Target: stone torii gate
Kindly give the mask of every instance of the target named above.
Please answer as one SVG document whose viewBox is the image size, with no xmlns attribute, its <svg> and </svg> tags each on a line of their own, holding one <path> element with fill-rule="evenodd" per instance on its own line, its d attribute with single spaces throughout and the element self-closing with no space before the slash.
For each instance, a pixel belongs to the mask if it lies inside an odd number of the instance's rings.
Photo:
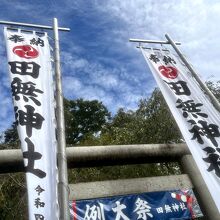
<svg viewBox="0 0 220 220">
<path fill-rule="evenodd" d="M 158 191 L 185 188 L 194 188 L 195 193 L 200 206 L 206 219 L 211 220 L 220 220 L 220 215 L 201 175 L 190 153 L 186 144 L 144 144 L 140 145 L 120 145 L 98 146 L 87 146 L 75 147 L 68 146 L 66 150 L 67 154 L 68 169 L 101 166 L 109 166 L 150 163 L 169 162 L 179 162 L 185 174 L 159 177 L 138 178 L 122 180 L 112 180 L 97 182 L 80 183 L 76 184 L 70 184 L 70 200 L 75 200 L 111 196 L 135 193 Z M 0 150 L 0 173 L 24 172 L 24 168 L 22 154 L 21 150 L 18 149 L 14 150 Z"/>
</svg>

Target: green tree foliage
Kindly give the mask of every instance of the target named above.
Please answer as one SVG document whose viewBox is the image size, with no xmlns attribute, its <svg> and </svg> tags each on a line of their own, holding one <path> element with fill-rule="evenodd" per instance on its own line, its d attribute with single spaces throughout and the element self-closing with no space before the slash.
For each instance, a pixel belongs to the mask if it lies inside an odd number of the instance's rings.
<svg viewBox="0 0 220 220">
<path fill-rule="evenodd" d="M 27 206 L 27 192 L 25 178 L 25 174 L 23 173 L 18 173 L 14 174 L 1 174 L 0 177 L 0 219 L 5 220 L 9 220 L 13 219 L 24 220 L 28 219 Z M 20 144 L 20 141 L 19 141 L 17 129 L 15 123 L 13 123 L 11 127 L 9 129 L 5 131 L 3 139 L 4 139 L 4 143 L 0 145 L 0 150 L 7 149 L 15 149 L 19 148 Z"/>
<path fill-rule="evenodd" d="M 100 102 L 96 100 L 91 101 L 80 99 L 74 100 L 70 100 L 64 99 L 64 112 L 65 116 L 66 134 L 66 140 L 67 144 L 74 144 L 78 143 L 86 137 L 86 135 L 91 134 L 93 135 L 100 131 L 110 118 L 110 114 L 105 106 Z M 3 147 L 7 148 L 6 144 L 11 148 L 18 148 L 19 142 L 18 134 L 16 125 L 14 122 L 11 127 L 4 132 L 4 143 Z"/>
<path fill-rule="evenodd" d="M 67 144 L 82 145 L 106 145 L 129 144 L 137 144 L 166 143 L 173 142 L 177 143 L 182 141 L 182 137 L 176 124 L 159 90 L 155 89 L 150 98 L 141 100 L 136 111 L 119 109 L 115 116 L 110 119 L 110 114 L 105 106 L 100 102 L 96 100 L 90 101 L 86 101 L 81 99 L 75 100 L 64 100 L 65 106 L 66 134 Z M 180 171 L 176 163 L 171 164 L 161 163 L 151 165 L 147 164 L 124 166 L 117 166 L 113 168 L 109 167 L 99 167 L 79 169 L 69 170 L 69 182 L 79 182 L 112 179 L 164 175 L 179 173 Z M 0 182 L 0 219 L 8 220 L 9 219 L 27 219 L 27 211 L 26 188 L 23 174 L 10 174 L 6 175 L 1 175 Z M 5 132 L 5 145 L 0 145 L 1 149 L 8 149 L 8 146 L 17 147 L 18 141 L 18 137 L 15 125 L 11 125 L 13 126 Z M 220 101 L 220 82 L 216 83 L 208 82 L 208 86 Z"/>
<path fill-rule="evenodd" d="M 140 101 L 137 111 L 126 111 L 120 108 L 117 113 L 110 122 L 106 123 L 103 127 L 99 136 L 89 135 L 85 139 L 80 142 L 80 145 L 114 145 L 123 144 L 150 144 L 174 142 L 177 143 L 182 141 L 182 138 L 178 128 L 165 102 L 161 93 L 157 88 L 155 90 L 149 99 L 145 99 Z M 124 166 L 120 166 L 85 169 L 75 170 L 72 174 L 73 178 L 76 182 L 81 181 L 86 181 L 105 179 L 141 177 L 174 174 L 181 173 L 177 163 L 162 163 L 158 164 L 148 164 Z"/>
<path fill-rule="evenodd" d="M 6 145 L 4 145 L 6 149 L 9 148 L 18 148 L 20 142 L 19 139 L 17 129 L 17 127 L 15 123 L 13 123 L 11 127 L 12 128 L 7 129 L 4 134 L 4 144 Z"/>
<path fill-rule="evenodd" d="M 161 92 L 156 88 L 149 99 L 145 99 L 140 101 L 139 107 L 136 113 L 139 121 L 139 126 L 143 129 L 137 133 L 140 143 L 167 143 L 172 142 L 176 143 L 180 142 L 182 138 L 177 125 L 163 97 Z"/>
<path fill-rule="evenodd" d="M 21 220 L 26 220 L 28 219 L 27 206 L 27 191 L 25 181 L 25 174 L 19 173 L 15 174 L 1 174 L 0 177 L 0 219 L 3 220 L 10 220 L 14 219 Z"/>
<path fill-rule="evenodd" d="M 119 109 L 116 115 L 112 118 L 111 122 L 106 123 L 101 132 L 100 136 L 96 137 L 89 135 L 86 139 L 81 141 L 79 145 L 96 145 L 119 144 L 147 144 L 166 143 L 173 142 L 177 143 L 182 141 L 182 137 L 176 124 L 169 110 L 161 93 L 158 89 L 155 89 L 150 98 L 141 100 L 140 101 L 137 111 L 126 111 L 122 109 Z"/>
<path fill-rule="evenodd" d="M 72 100 L 66 100 L 65 98 L 64 103 L 65 107 L 66 131 L 66 140 L 68 144 L 74 144 L 78 143 L 85 138 L 86 135 L 90 134 L 94 134 L 100 131 L 104 124 L 109 120 L 110 114 L 105 106 L 100 102 L 96 100 L 91 101 L 87 101 L 82 99 Z"/>
</svg>

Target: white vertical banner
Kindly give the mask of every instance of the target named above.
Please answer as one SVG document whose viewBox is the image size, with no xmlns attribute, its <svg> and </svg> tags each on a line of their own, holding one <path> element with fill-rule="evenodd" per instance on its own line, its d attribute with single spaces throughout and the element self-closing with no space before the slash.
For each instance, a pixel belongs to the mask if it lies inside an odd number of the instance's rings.
<svg viewBox="0 0 220 220">
<path fill-rule="evenodd" d="M 219 211 L 220 213 L 220 127 L 220 113 L 215 109 L 210 100 L 204 93 L 185 65 L 181 61 L 179 57 L 168 51 L 149 49 L 142 49 L 142 52 L 165 99 L 176 121 L 187 144 L 198 166 Z"/>
<path fill-rule="evenodd" d="M 24 33 L 19 30 L 15 31 L 9 30 L 5 28 L 4 32 L 6 41 L 9 69 L 11 81 L 11 89 L 14 103 L 15 117 L 22 149 L 27 182 L 29 215 L 29 220 L 54 220 L 58 219 L 57 177 L 56 145 L 55 128 L 54 99 L 54 90 L 51 63 L 50 50 L 47 33 L 40 36 L 35 33 Z"/>
</svg>

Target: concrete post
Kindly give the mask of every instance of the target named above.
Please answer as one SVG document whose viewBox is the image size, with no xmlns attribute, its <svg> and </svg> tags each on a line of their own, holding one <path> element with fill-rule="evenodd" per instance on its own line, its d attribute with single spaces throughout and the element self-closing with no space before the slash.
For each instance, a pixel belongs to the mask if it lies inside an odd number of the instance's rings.
<svg viewBox="0 0 220 220">
<path fill-rule="evenodd" d="M 190 155 L 184 155 L 181 159 L 181 164 L 183 169 L 189 176 L 191 180 L 194 187 L 194 191 L 197 199 L 199 203 L 201 209 L 204 215 L 206 220 L 219 220 L 220 218 L 220 213 L 219 213 L 217 208 L 205 183 L 197 166 L 192 156 Z"/>
</svg>

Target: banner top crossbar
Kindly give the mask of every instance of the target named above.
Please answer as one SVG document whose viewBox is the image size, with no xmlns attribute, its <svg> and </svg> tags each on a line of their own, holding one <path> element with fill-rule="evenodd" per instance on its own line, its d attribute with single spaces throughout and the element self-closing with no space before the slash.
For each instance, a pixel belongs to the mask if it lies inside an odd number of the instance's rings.
<svg viewBox="0 0 220 220">
<path fill-rule="evenodd" d="M 155 50 L 161 51 L 160 50 L 164 51 L 168 51 L 170 50 L 166 49 L 152 48 L 148 47 L 136 46 L 136 48 L 140 49 L 140 48 L 144 49 Z"/>
<path fill-rule="evenodd" d="M 151 40 L 137 39 L 129 39 L 130 42 L 145 43 L 161 44 L 170 44 L 170 42 L 168 41 L 163 41 L 155 40 Z M 176 45 L 181 45 L 181 42 L 175 42 Z"/>
<path fill-rule="evenodd" d="M 21 26 L 24 27 L 38 28 L 42 29 L 53 30 L 53 26 L 38 25 L 36 24 L 23 23 L 17 22 L 4 21 L 0 21 L 0 24 L 5 25 Z M 70 31 L 70 28 L 58 27 L 58 30 L 61 31 Z"/>
</svg>

